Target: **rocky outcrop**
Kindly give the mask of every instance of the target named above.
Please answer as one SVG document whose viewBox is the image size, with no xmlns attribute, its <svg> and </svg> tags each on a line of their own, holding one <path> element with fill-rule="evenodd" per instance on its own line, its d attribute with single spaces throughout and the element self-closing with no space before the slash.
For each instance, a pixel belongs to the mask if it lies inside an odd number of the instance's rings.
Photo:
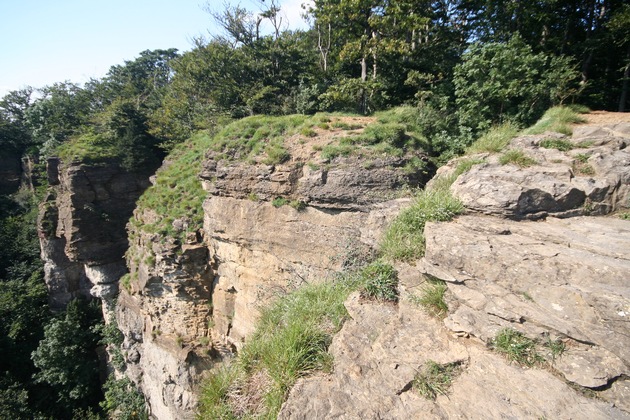
<svg viewBox="0 0 630 420">
<path fill-rule="evenodd" d="M 452 188 L 468 209 L 481 213 L 514 219 L 539 219 L 551 215 L 558 217 L 569 217 L 579 215 L 603 215 L 629 205 L 630 195 L 630 145 L 630 123 L 621 123 L 608 127 L 578 127 L 572 138 L 554 133 L 537 136 L 525 136 L 514 139 L 509 146 L 509 150 L 519 150 L 536 162 L 531 167 L 523 168 L 511 164 L 503 165 L 499 162 L 501 156 L 478 156 L 486 161 L 475 166 L 457 179 Z M 548 142 L 563 142 L 562 147 L 573 149 L 566 151 L 554 149 Z M 453 166 L 442 168 L 442 173 L 448 172 Z M 548 148 L 541 146 L 547 144 Z"/>
<path fill-rule="evenodd" d="M 50 302 L 53 308 L 62 308 L 73 298 L 79 296 L 92 296 L 110 301 L 117 293 L 117 281 L 127 271 L 123 257 L 128 245 L 125 227 L 135 205 L 136 200 L 148 185 L 148 173 L 129 173 L 113 162 L 94 165 L 75 163 L 62 163 L 56 157 L 47 161 L 47 177 L 51 188 L 40 208 L 38 226 L 42 255 L 45 265 L 45 279 L 49 289 Z"/>
<path fill-rule="evenodd" d="M 404 185 L 416 185 L 420 180 L 416 174 L 408 175 L 401 169 L 406 162 L 405 158 L 389 158 L 373 161 L 367 170 L 364 159 L 354 157 L 337 159 L 327 167 L 314 169 L 300 161 L 278 166 L 249 167 L 244 164 L 207 161 L 202 174 L 206 188 L 211 194 L 204 204 L 205 218 L 204 228 L 213 254 L 217 260 L 217 268 L 213 291 L 213 311 L 214 331 L 221 339 L 238 348 L 255 327 L 259 307 L 261 303 L 304 282 L 321 281 L 338 271 L 351 252 L 367 252 L 375 247 L 386 220 L 391 219 L 406 199 L 392 199 L 392 195 Z M 287 204 L 277 207 L 268 201 L 280 196 Z"/>
<path fill-rule="evenodd" d="M 600 127 L 578 127 L 572 138 L 550 133 L 513 139 L 509 148 L 519 149 L 537 162 L 528 168 L 500 164 L 498 156 L 481 155 L 471 158 L 485 160 L 457 178 L 451 191 L 464 202 L 470 213 L 450 222 L 428 223 L 425 228 L 426 255 L 412 266 L 399 265 L 401 302 L 396 306 L 360 300 L 355 294 L 345 303 L 351 318 L 334 339 L 330 350 L 335 359 L 333 373 L 299 380 L 283 407 L 279 418 L 547 418 L 630 418 L 630 366 L 628 317 L 630 313 L 630 222 L 605 214 L 629 208 L 630 160 L 626 146 L 630 136 L 629 123 Z M 493 339 L 507 327 L 535 341 L 546 360 L 533 367 L 519 366 L 493 350 Z M 459 364 L 460 372 L 449 389 L 434 400 L 424 398 L 413 389 L 413 382 L 428 361 Z M 415 303 L 430 279 L 446 281 L 448 314 L 443 321 L 432 319 Z M 566 141 L 577 147 L 566 151 L 541 147 L 549 139 Z M 554 357 L 544 343 L 561 342 L 565 351 Z M 442 176 L 452 173 L 462 160 L 439 170 Z"/>
<path fill-rule="evenodd" d="M 370 253 L 377 242 L 382 228 L 408 199 L 395 197 L 398 189 L 423 183 L 422 175 L 404 169 L 411 156 L 374 158 L 340 157 L 330 161 L 320 160 L 318 152 L 304 153 L 310 146 L 294 139 L 285 139 L 285 146 L 292 158 L 282 164 L 268 165 L 261 161 L 247 162 L 219 159 L 215 153 L 208 152 L 202 166 L 201 179 L 208 196 L 203 205 L 204 217 L 203 229 L 189 231 L 191 220 L 177 219 L 171 224 L 173 235 L 165 237 L 141 227 L 155 223 L 160 216 L 150 208 L 140 208 L 134 213 L 138 223 L 131 224 L 131 245 L 128 254 L 130 273 L 127 287 L 118 298 L 117 321 L 125 336 L 123 347 L 127 360 L 127 373 L 146 395 L 152 418 L 194 418 L 199 383 L 205 371 L 237 351 L 255 327 L 259 308 L 271 299 L 306 282 L 323 281 L 345 264 L 350 264 L 363 253 Z"/>
</svg>

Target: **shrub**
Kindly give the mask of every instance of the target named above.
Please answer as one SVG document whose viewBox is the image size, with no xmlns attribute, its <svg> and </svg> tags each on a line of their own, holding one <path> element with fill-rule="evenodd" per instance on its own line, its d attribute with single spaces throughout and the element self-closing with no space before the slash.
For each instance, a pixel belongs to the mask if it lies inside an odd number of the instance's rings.
<svg viewBox="0 0 630 420">
<path fill-rule="evenodd" d="M 396 270 L 389 264 L 379 261 L 377 261 L 364 268 L 361 272 L 361 276 L 363 284 L 362 297 L 385 301 L 398 302 L 398 279 Z"/>
<path fill-rule="evenodd" d="M 116 379 L 112 374 L 103 386 L 105 393 L 105 398 L 101 405 L 104 410 L 111 418 L 124 419 L 131 419 L 144 420 L 149 418 L 146 410 L 144 399 L 142 395 L 128 378 Z"/>
<path fill-rule="evenodd" d="M 499 163 L 503 165 L 509 164 L 513 164 L 520 167 L 528 167 L 537 164 L 538 162 L 532 158 L 526 155 L 522 150 L 513 149 L 505 152 L 499 159 Z"/>
<path fill-rule="evenodd" d="M 513 121 L 520 125 L 530 125 L 552 104 L 561 103 L 577 84 L 579 74 L 568 59 L 563 57 L 549 57 L 542 53 L 535 54 L 519 35 L 515 35 L 506 43 L 494 42 L 473 44 L 464 55 L 461 63 L 455 67 L 453 80 L 460 123 L 477 131 L 484 131 L 494 124 L 506 121 Z"/>
<path fill-rule="evenodd" d="M 445 364 L 439 364 L 432 360 L 428 360 L 423 371 L 417 374 L 412 383 L 412 388 L 425 398 L 433 400 L 440 394 L 447 395 L 447 391 L 455 377 L 461 373 L 461 364 L 457 362 Z"/>
</svg>

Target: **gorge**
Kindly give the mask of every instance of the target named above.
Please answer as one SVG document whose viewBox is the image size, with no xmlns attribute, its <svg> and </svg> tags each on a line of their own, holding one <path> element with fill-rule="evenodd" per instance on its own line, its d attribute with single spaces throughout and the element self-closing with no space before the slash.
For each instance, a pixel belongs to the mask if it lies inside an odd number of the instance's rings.
<svg viewBox="0 0 630 420">
<path fill-rule="evenodd" d="M 536 135 L 520 135 L 511 140 L 506 150 L 520 150 L 533 160 L 528 166 L 501 162 L 502 154 L 469 154 L 441 168 L 428 187 L 451 175 L 454 181 L 450 189 L 467 211 L 452 221 L 425 224 L 426 252 L 423 258 L 393 264 L 398 272 L 398 304 L 366 300 L 355 292 L 346 300 L 347 320 L 331 344 L 333 371 L 300 378 L 279 413 L 279 418 L 319 418 L 518 417 L 628 418 L 630 411 L 628 319 L 630 314 L 628 222 L 609 214 L 623 214 L 630 205 L 630 122 L 619 122 L 576 126 L 572 137 L 550 132 Z M 211 143 L 201 141 L 167 159 L 156 175 L 125 170 L 114 163 L 99 166 L 48 159 L 47 172 L 52 191 L 40 209 L 39 233 L 52 307 L 65 304 L 72 297 L 89 294 L 102 300 L 105 320 L 116 322 L 125 337 L 120 348 L 127 367 L 116 374 L 128 376 L 144 394 L 151 418 L 168 419 L 195 418 L 202 380 L 239 353 L 254 331 L 260 307 L 308 283 L 336 280 L 334 276 L 358 258 L 377 254 L 386 226 L 414 200 L 412 190 L 424 187 L 433 171 L 422 152 L 380 153 L 377 145 L 399 147 L 409 135 L 403 132 L 397 140 L 352 142 L 379 124 L 374 118 L 326 116 L 309 130 L 284 130 L 281 144 L 287 155 L 273 162 L 268 151 L 230 156 Z M 495 336 L 507 327 L 539 343 L 545 361 L 529 368 L 510 362 L 496 351 Z M 443 364 L 456 363 L 462 370 L 450 389 L 427 400 L 413 390 L 414 379 L 428 360 Z M 415 302 L 423 289 L 437 280 L 445 282 L 448 312 L 435 319 Z M 160 206 L 161 189 L 176 190 L 176 183 L 200 191 L 188 212 L 178 213 L 172 201 Z M 174 177 L 184 171 L 182 165 L 193 165 L 194 181 Z M 563 350 L 552 357 L 544 343 L 562 343 Z M 464 161 L 472 162 L 466 172 L 454 173 Z M 194 148 L 198 161 L 185 161 Z M 342 145 L 352 145 L 348 153 L 337 152 Z"/>
</svg>

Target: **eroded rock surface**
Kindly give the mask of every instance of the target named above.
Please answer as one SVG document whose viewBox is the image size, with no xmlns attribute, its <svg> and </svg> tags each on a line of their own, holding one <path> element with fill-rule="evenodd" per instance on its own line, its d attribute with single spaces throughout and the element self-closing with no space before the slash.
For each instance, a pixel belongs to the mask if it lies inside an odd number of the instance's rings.
<svg viewBox="0 0 630 420">
<path fill-rule="evenodd" d="M 294 419 L 321 418 L 357 419 L 400 418 L 630 418 L 628 377 L 630 372 L 630 222 L 606 214 L 616 211 L 627 211 L 630 186 L 630 156 L 626 146 L 630 136 L 630 123 L 605 126 L 576 128 L 573 138 L 551 133 L 516 138 L 510 144 L 538 162 L 528 168 L 500 164 L 498 156 L 480 155 L 475 158 L 485 159 L 455 181 L 451 191 L 462 200 L 470 212 L 450 222 L 426 223 L 426 256 L 412 266 L 399 265 L 401 301 L 398 306 L 361 301 L 356 293 L 345 302 L 350 317 L 329 348 L 335 361 L 332 373 L 301 379 L 292 390 L 279 418 Z M 546 361 L 533 367 L 522 367 L 492 350 L 492 340 L 503 328 L 511 328 L 536 341 Z M 413 380 L 429 359 L 441 364 L 459 362 L 462 370 L 446 393 L 431 401 L 413 391 Z M 432 319 L 413 301 L 427 285 L 426 278 L 446 281 L 449 312 L 443 321 Z M 577 146 L 568 152 L 540 146 L 544 139 L 565 140 Z M 555 358 L 544 344 L 560 339 L 565 351 Z M 439 170 L 443 176 L 455 170 L 458 161 Z"/>
<path fill-rule="evenodd" d="M 80 296 L 92 296 L 108 301 L 117 294 L 117 281 L 127 271 L 123 256 L 128 245 L 125 226 L 135 206 L 135 202 L 148 185 L 148 174 L 127 172 L 113 162 L 96 165 L 75 163 L 65 164 L 55 157 L 47 161 L 47 175 L 51 190 L 45 200 L 40 206 L 38 229 L 50 301 L 53 308 L 62 308 L 73 298 Z"/>
<path fill-rule="evenodd" d="M 578 215 L 602 215 L 629 205 L 630 195 L 630 145 L 630 123 L 621 123 L 608 127 L 578 127 L 572 137 L 551 133 L 535 136 L 523 136 L 512 140 L 509 149 L 520 150 L 527 156 L 534 159 L 536 163 L 529 167 L 523 168 L 511 164 L 503 165 L 499 163 L 499 156 L 480 156 L 486 160 L 459 177 L 452 187 L 453 192 L 460 198 L 468 209 L 477 212 L 515 219 L 537 219 L 552 215 L 559 217 L 568 217 Z M 566 152 L 540 146 L 550 140 L 564 141 L 574 148 Z M 447 166 L 442 172 L 449 171 Z"/>
<path fill-rule="evenodd" d="M 420 308 L 404 299 L 398 306 L 361 301 L 355 293 L 345 303 L 351 318 L 333 340 L 330 351 L 334 358 L 333 374 L 300 379 L 292 390 L 279 415 L 279 419 L 373 419 L 452 418 L 560 418 L 591 419 L 630 418 L 628 414 L 606 402 L 589 399 L 575 391 L 550 372 L 542 369 L 525 369 L 508 361 L 487 349 L 475 338 L 456 338 L 437 321 L 428 317 Z M 444 395 L 439 393 L 435 401 L 423 397 L 413 387 L 413 381 L 429 360 L 440 364 L 460 363 L 461 372 L 454 380 L 452 386 Z M 414 269 L 415 273 L 403 280 L 403 287 L 414 292 L 421 284 L 421 277 Z"/>
<path fill-rule="evenodd" d="M 287 139 L 285 145 L 293 158 L 281 164 L 269 165 L 259 162 L 217 160 L 217 155 L 209 151 L 203 164 L 201 179 L 208 196 L 203 205 L 204 227 L 182 238 L 168 237 L 142 230 L 141 226 L 155 222 L 159 216 L 152 209 L 142 208 L 134 214 L 138 222 L 131 225 L 131 241 L 128 255 L 130 278 L 118 301 L 117 321 L 125 336 L 123 350 L 127 360 L 127 373 L 146 395 L 152 417 L 163 419 L 194 419 L 198 386 L 204 371 L 235 353 L 254 330 L 260 307 L 271 299 L 306 282 L 323 281 L 362 253 L 372 253 L 384 226 L 409 199 L 395 197 L 403 187 L 423 185 L 423 175 L 404 168 L 412 156 L 387 158 L 341 157 L 319 165 L 307 165 L 314 156 L 301 154 L 295 148 L 312 149 L 296 139 Z M 189 220 L 177 220 L 172 224 L 175 231 L 187 230 Z"/>
</svg>

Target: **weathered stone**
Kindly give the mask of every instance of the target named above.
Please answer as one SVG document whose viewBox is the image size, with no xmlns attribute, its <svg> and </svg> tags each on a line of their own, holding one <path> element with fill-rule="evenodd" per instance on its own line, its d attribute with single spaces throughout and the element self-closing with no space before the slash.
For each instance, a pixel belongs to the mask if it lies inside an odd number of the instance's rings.
<svg viewBox="0 0 630 420">
<path fill-rule="evenodd" d="M 485 349 L 474 340 L 453 337 L 437 322 L 431 319 L 419 308 L 403 299 L 399 306 L 362 302 L 356 293 L 345 302 L 350 318 L 333 340 L 330 351 L 335 360 L 332 374 L 300 379 L 293 388 L 278 418 L 285 419 L 339 418 L 344 419 L 478 418 L 547 418 L 556 417 L 584 419 L 630 418 L 628 414 L 606 403 L 581 396 L 547 370 L 524 369 Z M 451 387 L 438 394 L 434 401 L 422 397 L 413 387 L 414 379 L 429 360 L 440 364 L 461 363 L 461 373 L 455 376 Z M 414 290 L 415 284 L 402 284 L 403 288 Z"/>
<path fill-rule="evenodd" d="M 521 150 L 538 162 L 534 166 L 523 168 L 512 165 L 501 165 L 498 161 L 499 157 L 484 155 L 486 163 L 475 166 L 456 180 L 451 190 L 461 199 L 467 208 L 482 213 L 517 219 L 530 218 L 536 219 L 551 214 L 565 217 L 580 214 L 606 214 L 628 204 L 630 196 L 630 153 L 625 147 L 628 139 L 595 131 L 586 137 L 563 139 L 579 147 L 566 153 L 541 147 L 541 142 L 551 136 L 547 135 L 519 137 L 511 141 L 510 148 Z M 620 127 L 627 132 L 630 123 Z M 461 159 L 450 165 L 451 171 Z M 582 163 L 584 157 L 589 159 Z"/>
</svg>

